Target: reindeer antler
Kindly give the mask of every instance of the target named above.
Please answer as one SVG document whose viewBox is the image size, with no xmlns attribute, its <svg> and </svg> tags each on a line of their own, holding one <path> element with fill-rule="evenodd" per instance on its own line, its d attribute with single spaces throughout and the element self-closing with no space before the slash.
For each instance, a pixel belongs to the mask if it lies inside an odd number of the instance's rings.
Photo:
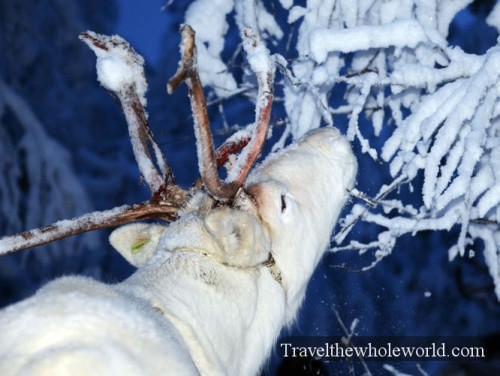
<svg viewBox="0 0 500 376">
<path fill-rule="evenodd" d="M 231 171 L 235 171 L 235 176 L 230 175 L 229 179 L 235 182 L 239 188 L 243 185 L 251 169 L 261 152 L 268 133 L 271 109 L 274 96 L 273 88 L 275 67 L 274 61 L 253 28 L 245 27 L 242 32 L 243 46 L 247 54 L 247 58 L 251 68 L 257 76 L 258 86 L 255 123 L 250 141 L 246 148 L 242 151 L 238 159 L 238 165 Z"/>
<path fill-rule="evenodd" d="M 146 202 L 118 207 L 110 210 L 93 212 L 74 219 L 60 221 L 51 225 L 0 238 L 0 255 L 9 253 L 45 244 L 74 235 L 145 219 L 158 219 L 169 221 L 177 219 L 177 211 L 185 205 L 188 192 L 175 185 L 172 171 L 152 135 L 147 119 L 145 92 L 147 88 L 143 67 L 144 61 L 125 40 L 118 36 L 105 36 L 88 31 L 81 34 L 80 38 L 93 50 L 97 57 L 97 74 L 101 85 L 119 98 L 125 116 L 134 153 L 141 174 L 151 189 L 151 198 Z M 207 114 L 207 106 L 196 67 L 196 49 L 193 30 L 187 25 L 181 28 L 183 48 L 182 60 L 179 70 L 169 82 L 169 92 L 174 91 L 184 79 L 190 89 L 190 96 L 197 134 L 198 156 L 201 162 L 200 173 L 208 190 L 213 196 L 229 200 L 243 184 L 251 168 L 261 151 L 267 132 L 272 101 L 272 86 L 274 67 L 269 54 L 252 31 L 245 29 L 243 35 L 251 66 L 257 74 L 259 83 L 259 98 L 257 108 L 256 125 L 251 136 L 245 135 L 236 140 L 228 140 L 215 152 Z M 229 155 L 239 152 L 243 148 L 237 162 L 239 173 L 227 182 L 221 182 L 216 169 L 227 160 Z M 255 60 L 260 53 L 265 70 L 256 69 Z M 150 148 L 153 150 L 156 163 L 152 159 Z"/>
<path fill-rule="evenodd" d="M 251 169 L 261 152 L 268 132 L 270 114 L 273 97 L 272 87 L 274 74 L 274 65 L 268 51 L 262 45 L 257 35 L 251 29 L 247 28 L 243 31 L 244 47 L 248 54 L 251 67 L 257 73 L 259 88 L 256 122 L 252 136 L 248 145 L 242 151 L 233 170 L 227 182 L 221 180 L 218 173 L 212 136 L 208 117 L 206 100 L 203 92 L 203 88 L 196 67 L 196 55 L 195 32 L 189 25 L 182 25 L 180 31 L 182 36 L 181 49 L 182 59 L 176 74 L 168 81 L 167 90 L 171 94 L 184 80 L 187 84 L 194 118 L 195 134 L 198 146 L 197 151 L 200 168 L 200 173 L 204 184 L 208 192 L 213 196 L 220 199 L 232 199 L 240 187 L 242 187 Z"/>
<path fill-rule="evenodd" d="M 145 94 L 147 87 L 143 66 L 144 60 L 125 40 L 118 36 L 107 36 L 88 31 L 80 34 L 80 39 L 86 43 L 96 54 L 98 79 L 103 87 L 117 96 L 120 101 L 127 123 L 134 154 L 141 173 L 150 188 L 153 200 L 158 202 L 165 193 L 166 186 L 174 184 L 173 174 L 162 153 L 154 139 L 147 120 L 148 116 L 145 107 L 146 103 Z M 159 171 L 154 164 L 149 151 L 148 143 L 150 144 L 154 152 Z"/>
</svg>

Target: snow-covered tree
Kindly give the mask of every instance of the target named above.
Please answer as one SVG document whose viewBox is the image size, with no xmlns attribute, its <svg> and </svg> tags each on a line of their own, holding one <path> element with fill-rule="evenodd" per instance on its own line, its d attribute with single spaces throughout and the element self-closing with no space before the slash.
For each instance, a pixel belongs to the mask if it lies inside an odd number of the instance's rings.
<svg viewBox="0 0 500 376">
<path fill-rule="evenodd" d="M 450 261 L 459 257 L 473 257 L 478 250 L 482 252 L 495 286 L 495 294 L 500 300 L 500 234 L 498 230 L 500 213 L 499 130 L 500 47 L 494 45 L 481 55 L 469 53 L 450 43 L 450 23 L 472 1 L 400 0 L 387 1 L 367 0 L 311 0 L 306 2 L 270 1 L 197 0 L 189 4 L 184 20 L 197 31 L 200 73 L 203 82 L 210 88 L 212 101 L 221 103 L 244 93 L 252 101 L 255 85 L 237 64 L 241 48 L 233 39 L 234 30 L 249 26 L 258 30 L 272 52 L 281 73 L 277 78 L 278 96 L 283 108 L 274 110 L 283 117 L 276 119 L 276 128 L 283 125 L 281 135 L 274 148 L 281 148 L 288 138 L 296 139 L 310 129 L 325 125 L 340 126 L 360 149 L 362 159 L 370 158 L 381 173 L 371 172 L 376 182 L 367 190 L 361 175 L 359 188 L 352 192 L 354 204 L 332 242 L 332 251 L 354 250 L 364 253 L 372 249 L 374 258 L 364 269 L 372 267 L 392 252 L 402 236 L 427 231 L 452 231 L 456 238 L 448 252 Z M 378 233 L 368 241 L 360 241 L 351 231 L 364 223 L 373 226 Z M 496 4 L 488 16 L 487 23 L 498 31 L 500 27 L 500 5 Z M 496 33 L 492 29 L 482 37 L 486 46 Z"/>
</svg>

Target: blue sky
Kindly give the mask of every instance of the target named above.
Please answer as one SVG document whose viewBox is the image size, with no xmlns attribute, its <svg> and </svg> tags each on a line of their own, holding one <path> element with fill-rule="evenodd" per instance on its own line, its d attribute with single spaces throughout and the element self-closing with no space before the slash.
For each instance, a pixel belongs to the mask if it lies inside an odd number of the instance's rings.
<svg viewBox="0 0 500 376">
<path fill-rule="evenodd" d="M 115 32 L 129 41 L 138 52 L 145 57 L 146 61 L 151 65 L 155 63 L 159 57 L 160 53 L 160 41 L 166 27 L 167 12 L 162 10 L 165 0 L 142 1 L 132 0 L 118 0 L 121 13 L 119 17 L 119 21 Z"/>
</svg>

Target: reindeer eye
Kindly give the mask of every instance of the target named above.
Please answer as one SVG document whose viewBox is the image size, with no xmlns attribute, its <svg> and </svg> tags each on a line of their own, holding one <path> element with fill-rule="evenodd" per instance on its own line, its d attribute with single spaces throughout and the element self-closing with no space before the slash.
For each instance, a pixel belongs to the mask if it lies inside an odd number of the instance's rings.
<svg viewBox="0 0 500 376">
<path fill-rule="evenodd" d="M 281 195 L 281 211 L 282 213 L 286 210 L 287 206 L 286 202 L 285 195 Z"/>
</svg>

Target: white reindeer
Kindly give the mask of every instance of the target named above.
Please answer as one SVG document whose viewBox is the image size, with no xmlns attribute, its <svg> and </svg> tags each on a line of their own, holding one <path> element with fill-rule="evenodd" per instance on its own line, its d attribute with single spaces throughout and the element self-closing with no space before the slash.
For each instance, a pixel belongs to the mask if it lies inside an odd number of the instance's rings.
<svg viewBox="0 0 500 376">
<path fill-rule="evenodd" d="M 256 375 L 268 356 L 283 326 L 292 322 L 303 299 L 308 281 L 329 243 L 330 235 L 356 175 L 357 163 L 348 143 L 335 128 L 322 128 L 310 132 L 296 143 L 269 157 L 248 175 L 236 191 L 219 180 L 208 182 L 210 174 L 201 167 L 204 186 L 216 186 L 207 192 L 199 190 L 192 194 L 179 214 L 179 219 L 167 226 L 151 224 L 130 224 L 115 230 L 110 237 L 111 244 L 130 262 L 139 269 L 122 283 L 108 285 L 83 277 L 64 277 L 51 282 L 30 298 L 0 311 L 0 375 Z M 256 115 L 261 117 L 269 106 L 265 105 Z M 219 193 L 225 190 L 232 191 L 222 199 Z M 197 90 L 197 84 L 189 84 L 192 92 Z"/>
</svg>

